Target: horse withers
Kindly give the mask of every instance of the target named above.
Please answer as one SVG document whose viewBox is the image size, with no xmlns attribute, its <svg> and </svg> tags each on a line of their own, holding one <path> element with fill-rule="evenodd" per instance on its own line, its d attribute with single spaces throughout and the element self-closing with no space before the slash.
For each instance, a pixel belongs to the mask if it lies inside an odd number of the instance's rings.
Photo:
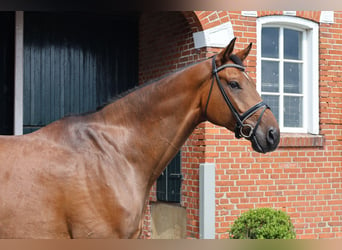
<svg viewBox="0 0 342 250">
<path fill-rule="evenodd" d="M 280 134 L 277 122 L 269 108 L 261 99 L 251 78 L 246 74 L 243 62 L 251 49 L 251 45 L 233 55 L 235 38 L 228 46 L 217 55 L 202 62 L 187 67 L 153 83 L 147 84 L 91 114 L 67 117 L 57 121 L 33 133 L 20 136 L 0 136 L 0 238 L 137 238 L 141 232 L 146 200 L 153 184 L 198 124 L 207 120 L 233 131 L 238 138 L 243 137 L 251 141 L 254 150 L 263 153 L 275 150 L 279 142 Z"/>
</svg>

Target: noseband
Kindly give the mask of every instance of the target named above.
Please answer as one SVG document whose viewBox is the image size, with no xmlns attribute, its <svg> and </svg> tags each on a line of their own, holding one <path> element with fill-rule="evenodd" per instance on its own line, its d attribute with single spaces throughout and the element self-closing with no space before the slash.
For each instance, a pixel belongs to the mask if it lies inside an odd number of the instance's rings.
<svg viewBox="0 0 342 250">
<path fill-rule="evenodd" d="M 247 139 L 252 139 L 258 144 L 256 140 L 255 135 L 257 129 L 261 121 L 261 119 L 265 111 L 271 108 L 267 104 L 262 101 L 258 103 L 249 109 L 241 115 L 239 114 L 231 102 L 224 89 L 217 73 L 225 68 L 233 67 L 242 70 L 240 71 L 245 71 L 245 67 L 239 64 L 237 64 L 237 60 L 232 55 L 231 58 L 235 64 L 225 64 L 217 68 L 215 61 L 216 56 L 214 56 L 212 60 L 212 81 L 205 109 L 205 115 L 207 112 L 207 108 L 213 87 L 215 78 L 216 79 L 218 86 L 223 97 L 226 103 L 230 109 L 236 121 L 235 132 L 235 138 L 239 138 L 243 137 Z M 254 128 L 251 124 L 244 124 L 244 122 L 261 108 L 263 108 Z"/>
</svg>

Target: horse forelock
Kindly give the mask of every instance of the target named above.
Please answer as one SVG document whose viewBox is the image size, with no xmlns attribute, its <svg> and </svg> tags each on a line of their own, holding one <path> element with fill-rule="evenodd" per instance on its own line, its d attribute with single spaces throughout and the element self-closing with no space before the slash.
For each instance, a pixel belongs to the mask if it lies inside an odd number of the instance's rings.
<svg viewBox="0 0 342 250">
<path fill-rule="evenodd" d="M 234 63 L 244 67 L 242 60 L 236 55 L 235 54 L 231 54 L 230 57 L 230 58 Z"/>
</svg>

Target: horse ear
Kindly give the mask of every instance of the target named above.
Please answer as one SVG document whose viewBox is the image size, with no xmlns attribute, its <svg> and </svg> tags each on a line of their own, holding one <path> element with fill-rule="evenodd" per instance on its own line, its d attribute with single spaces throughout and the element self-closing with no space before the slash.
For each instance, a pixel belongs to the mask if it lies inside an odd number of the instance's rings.
<svg viewBox="0 0 342 250">
<path fill-rule="evenodd" d="M 242 61 L 246 60 L 245 59 L 248 55 L 252 47 L 252 43 L 250 43 L 249 46 L 242 50 L 236 53 L 236 57 L 237 55 L 241 60 Z"/>
<path fill-rule="evenodd" d="M 229 45 L 218 54 L 217 59 L 218 60 L 221 62 L 221 65 L 226 63 L 229 59 L 229 58 L 232 53 L 234 49 L 236 38 L 235 36 L 230 42 Z"/>
</svg>

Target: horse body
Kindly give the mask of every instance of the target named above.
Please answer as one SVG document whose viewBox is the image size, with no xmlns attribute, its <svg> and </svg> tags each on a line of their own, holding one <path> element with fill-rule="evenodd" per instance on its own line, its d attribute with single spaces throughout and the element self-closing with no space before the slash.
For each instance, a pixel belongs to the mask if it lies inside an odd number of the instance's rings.
<svg viewBox="0 0 342 250">
<path fill-rule="evenodd" d="M 184 92 L 181 82 L 173 75 L 170 80 L 148 85 L 109 105 L 99 112 L 84 116 L 68 117 L 53 123 L 29 135 L 11 137 L 0 136 L 0 236 L 11 238 L 37 238 L 92 237 L 99 238 L 110 237 L 127 238 L 136 237 L 140 232 L 145 202 L 152 185 L 195 127 L 199 123 L 200 113 L 193 103 L 201 100 L 188 94 L 198 92 L 188 89 Z M 173 86 L 173 93 L 177 92 L 176 82 L 179 86 L 179 92 L 174 95 L 175 100 L 167 96 L 170 90 L 167 86 Z M 176 109 L 165 112 L 172 102 L 181 103 Z M 158 131 L 150 127 L 159 127 Z"/>
<path fill-rule="evenodd" d="M 175 155 L 198 124 L 208 119 L 233 131 L 233 119 L 229 109 L 216 99 L 221 98 L 218 88 L 210 89 L 211 96 L 209 101 L 209 93 L 211 74 L 211 61 L 206 60 L 169 76 L 157 82 L 147 85 L 108 105 L 99 111 L 91 114 L 63 118 L 31 134 L 20 136 L 0 136 L 0 238 L 137 238 L 141 232 L 146 199 L 153 184 L 169 162 Z M 266 151 L 273 151 L 279 142 L 279 138 L 270 137 L 270 129 L 277 125 L 272 113 L 267 110 L 255 136 L 266 138 L 259 141 Z M 240 81 L 247 81 L 238 69 L 225 69 L 221 76 L 226 78 L 228 73 Z M 255 124 L 261 112 L 255 112 L 247 119 L 251 124 Z M 233 104 L 240 110 L 247 109 L 248 104 L 236 102 Z M 221 57 L 231 53 L 234 43 L 231 43 Z"/>
</svg>

